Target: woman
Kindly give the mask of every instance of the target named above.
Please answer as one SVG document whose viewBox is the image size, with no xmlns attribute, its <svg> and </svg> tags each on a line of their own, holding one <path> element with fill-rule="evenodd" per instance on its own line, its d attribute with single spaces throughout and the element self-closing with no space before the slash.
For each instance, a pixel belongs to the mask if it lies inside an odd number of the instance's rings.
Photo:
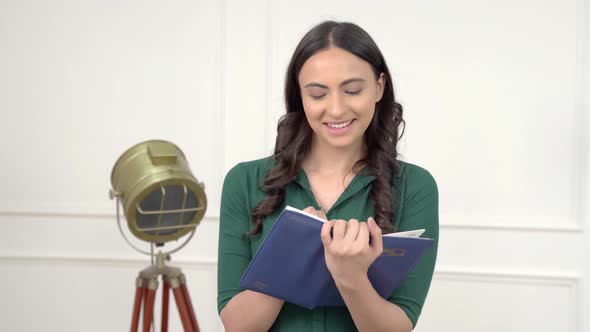
<svg viewBox="0 0 590 332">
<path fill-rule="evenodd" d="M 423 168 L 397 160 L 397 144 L 403 122 L 401 106 L 395 100 L 390 74 L 380 50 L 366 32 L 354 24 L 328 21 L 317 25 L 305 35 L 296 48 L 287 71 L 285 92 L 287 112 L 279 122 L 274 155 L 268 158 L 238 164 L 228 173 L 224 182 L 221 206 L 218 272 L 218 309 L 226 331 L 411 331 L 417 322 L 431 282 L 436 256 L 438 233 L 438 191 L 433 177 Z M 309 310 L 257 292 L 239 289 L 239 280 L 277 216 L 287 204 L 328 219 L 321 232 L 327 266 L 345 302 L 346 307 L 326 307 Z M 385 300 L 378 295 L 367 278 L 367 269 L 382 252 L 382 243 L 368 238 L 380 239 L 382 233 L 426 228 L 424 236 L 435 240 L 433 247 L 415 267 L 401 286 Z"/>
</svg>

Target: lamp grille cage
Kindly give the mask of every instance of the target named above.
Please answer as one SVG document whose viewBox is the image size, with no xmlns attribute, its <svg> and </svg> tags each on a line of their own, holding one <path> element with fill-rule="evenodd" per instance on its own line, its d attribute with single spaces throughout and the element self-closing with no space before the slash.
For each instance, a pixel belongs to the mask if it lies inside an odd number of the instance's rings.
<svg viewBox="0 0 590 332">
<path fill-rule="evenodd" d="M 111 175 L 111 198 L 117 198 L 117 218 L 119 218 L 119 203 L 122 208 L 130 231 L 133 235 L 142 240 L 158 245 L 175 240 L 195 230 L 205 214 L 207 202 L 203 183 L 199 182 L 191 172 L 184 153 L 173 143 L 162 140 L 149 140 L 135 145 L 124 152 L 115 163 Z"/>
</svg>

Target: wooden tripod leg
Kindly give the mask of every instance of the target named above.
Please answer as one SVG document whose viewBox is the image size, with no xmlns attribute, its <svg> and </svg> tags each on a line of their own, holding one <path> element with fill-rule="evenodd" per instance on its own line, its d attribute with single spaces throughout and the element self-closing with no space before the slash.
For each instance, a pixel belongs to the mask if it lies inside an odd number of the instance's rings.
<svg viewBox="0 0 590 332">
<path fill-rule="evenodd" d="M 154 307 L 155 296 L 157 288 L 157 280 L 153 279 L 149 279 L 147 287 L 147 292 L 145 298 L 144 306 L 143 327 L 143 332 L 150 332 L 151 324 L 152 324 Z"/>
<path fill-rule="evenodd" d="M 181 286 L 186 303 L 189 313 L 192 325 L 193 328 L 195 332 L 199 332 L 199 329 L 198 324 L 192 303 L 188 289 L 186 285 L 186 279 L 183 273 L 180 277 Z"/>
<path fill-rule="evenodd" d="M 139 318 L 141 307 L 141 302 L 146 290 L 145 280 L 140 277 L 136 278 L 136 290 L 133 309 L 132 316 L 131 328 L 131 332 L 137 332 L 139 322 Z"/>
<path fill-rule="evenodd" d="M 192 326 L 192 322 L 189 316 L 189 312 L 180 282 L 177 277 L 169 277 L 170 285 L 171 289 L 172 288 L 177 306 L 184 330 L 186 332 L 195 332 Z"/>
<path fill-rule="evenodd" d="M 161 332 L 167 332 L 168 330 L 168 316 L 169 308 L 168 310 L 169 304 L 169 283 L 166 277 L 164 277 L 163 280 L 162 306 L 162 313 Z"/>
</svg>

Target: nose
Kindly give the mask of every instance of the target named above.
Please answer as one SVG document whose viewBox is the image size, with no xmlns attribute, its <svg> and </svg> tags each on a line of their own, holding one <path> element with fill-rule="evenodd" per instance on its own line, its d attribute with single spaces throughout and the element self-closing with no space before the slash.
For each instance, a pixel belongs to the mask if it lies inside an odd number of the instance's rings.
<svg viewBox="0 0 590 332">
<path fill-rule="evenodd" d="M 329 105 L 327 105 L 327 113 L 332 117 L 337 119 L 338 118 L 345 112 L 345 104 L 343 96 L 342 95 L 338 93 L 334 93 L 333 95 L 332 93 L 330 100 Z"/>
</svg>

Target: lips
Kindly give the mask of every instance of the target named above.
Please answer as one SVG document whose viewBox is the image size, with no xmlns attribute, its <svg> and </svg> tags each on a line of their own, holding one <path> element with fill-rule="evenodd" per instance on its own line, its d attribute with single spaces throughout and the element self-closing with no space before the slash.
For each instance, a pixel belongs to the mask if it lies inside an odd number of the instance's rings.
<svg viewBox="0 0 590 332">
<path fill-rule="evenodd" d="M 354 120 L 348 120 L 350 121 L 340 122 L 325 123 L 329 128 L 336 129 L 340 129 L 348 127 Z"/>
<path fill-rule="evenodd" d="M 341 136 L 346 135 L 352 131 L 354 127 L 353 126 L 355 119 L 350 120 L 338 122 L 324 122 L 323 124 L 330 135 Z"/>
</svg>

